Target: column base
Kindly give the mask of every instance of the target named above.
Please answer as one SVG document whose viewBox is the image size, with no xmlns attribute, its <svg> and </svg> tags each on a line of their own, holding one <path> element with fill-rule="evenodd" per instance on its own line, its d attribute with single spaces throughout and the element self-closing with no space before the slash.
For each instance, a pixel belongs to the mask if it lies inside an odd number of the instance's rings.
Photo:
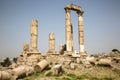
<svg viewBox="0 0 120 80">
<path fill-rule="evenodd" d="M 53 52 L 48 51 L 47 54 L 50 55 L 58 55 L 60 54 L 55 51 Z"/>
<path fill-rule="evenodd" d="M 71 51 L 64 51 L 64 55 L 69 56 L 73 56 L 71 55 L 75 52 Z"/>
<path fill-rule="evenodd" d="M 80 52 L 80 58 L 85 59 L 86 59 L 87 55 L 88 56 L 86 52 Z"/>
</svg>

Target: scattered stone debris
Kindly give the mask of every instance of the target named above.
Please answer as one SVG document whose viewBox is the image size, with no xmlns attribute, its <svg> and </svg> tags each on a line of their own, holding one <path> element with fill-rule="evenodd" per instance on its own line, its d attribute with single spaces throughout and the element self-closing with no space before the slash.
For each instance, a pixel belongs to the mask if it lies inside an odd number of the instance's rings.
<svg viewBox="0 0 120 80">
<path fill-rule="evenodd" d="M 103 66 L 101 65 L 106 66 L 111 66 L 111 59 L 101 59 L 98 61 L 98 65 L 100 65 Z"/>
<path fill-rule="evenodd" d="M 7 71 L 0 71 L 0 80 L 10 80 L 11 76 L 11 74 Z"/>
<path fill-rule="evenodd" d="M 56 64 L 58 65 L 53 66 L 52 70 L 53 68 L 53 75 L 58 75 L 62 74 L 62 65 L 60 64 Z"/>
<path fill-rule="evenodd" d="M 34 73 L 34 71 L 33 67 L 27 66 L 28 65 L 23 65 L 21 66 L 20 66 L 16 68 L 15 68 L 11 71 L 11 75 L 12 75 L 14 80 L 19 79 L 17 78 L 22 78 L 30 75 Z"/>
<path fill-rule="evenodd" d="M 48 62 L 45 60 L 43 60 L 41 61 L 35 65 L 34 69 L 36 72 L 40 72 L 48 66 Z"/>
<path fill-rule="evenodd" d="M 63 74 L 64 71 L 65 75 L 67 73 L 81 73 L 83 72 L 87 74 L 88 72 L 86 71 L 90 71 L 93 72 L 90 70 L 96 69 L 96 66 L 109 66 L 113 68 L 114 69 L 120 70 L 120 52 L 113 50 L 116 52 L 105 55 L 93 56 L 92 57 L 88 56 L 84 49 L 84 38 L 83 21 L 82 16 L 83 12 L 80 6 L 72 5 L 74 4 L 70 4 L 65 7 L 66 17 L 66 44 L 64 45 L 62 44 L 61 43 L 59 52 L 56 52 L 55 49 L 55 35 L 54 33 L 50 33 L 49 36 L 49 49 L 47 53 L 43 55 L 39 52 L 37 48 L 38 34 L 38 21 L 36 20 L 32 20 L 31 25 L 31 31 L 30 36 L 31 34 L 30 42 L 30 46 L 29 48 L 29 44 L 25 43 L 23 46 L 23 50 L 18 58 L 14 58 L 14 61 L 10 61 L 10 59 L 8 58 L 3 59 L 2 63 L 1 61 L 0 72 L 0 80 L 14 80 L 21 79 L 34 73 L 40 73 L 43 71 L 48 71 L 46 68 L 50 67 L 49 68 L 49 72 L 51 70 L 54 76 Z M 79 38 L 80 51 L 78 52 L 73 50 L 73 38 L 72 23 L 70 17 L 70 10 L 73 10 L 77 12 L 79 20 L 78 19 L 79 35 L 78 34 Z M 52 78 L 38 78 L 34 80 L 55 80 Z M 104 69 L 103 67 L 102 69 Z M 46 74 L 47 76 L 47 73 Z"/>
</svg>

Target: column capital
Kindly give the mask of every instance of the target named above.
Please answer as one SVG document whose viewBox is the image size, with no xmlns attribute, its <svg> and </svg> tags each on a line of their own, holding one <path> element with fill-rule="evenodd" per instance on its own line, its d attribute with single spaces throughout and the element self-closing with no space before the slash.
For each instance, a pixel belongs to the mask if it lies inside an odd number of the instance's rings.
<svg viewBox="0 0 120 80">
<path fill-rule="evenodd" d="M 38 26 L 38 21 L 36 20 L 32 20 L 31 22 L 31 26 Z"/>
<path fill-rule="evenodd" d="M 84 12 L 77 11 L 78 16 L 82 16 Z"/>
<path fill-rule="evenodd" d="M 70 9 L 68 8 L 64 8 L 66 13 L 68 13 L 66 12 L 70 13 Z"/>
</svg>

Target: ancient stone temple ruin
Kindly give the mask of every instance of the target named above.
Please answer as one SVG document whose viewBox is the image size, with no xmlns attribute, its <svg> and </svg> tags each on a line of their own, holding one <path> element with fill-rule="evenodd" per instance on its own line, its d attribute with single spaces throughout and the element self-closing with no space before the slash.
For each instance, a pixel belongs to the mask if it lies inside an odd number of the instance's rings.
<svg viewBox="0 0 120 80">
<path fill-rule="evenodd" d="M 34 79 L 36 80 L 56 80 L 54 79 L 49 79 L 51 76 L 48 77 L 48 79 L 46 79 L 48 73 L 50 76 L 51 74 L 55 76 L 52 78 L 56 78 L 58 75 L 58 77 L 65 73 L 64 77 L 68 74 L 80 74 L 80 75 L 84 72 L 85 74 L 83 75 L 88 75 L 88 72 L 90 72 L 90 77 L 91 75 L 92 70 L 95 70 L 95 74 L 98 67 L 96 65 L 104 66 L 108 66 L 111 68 L 109 69 L 115 70 L 117 64 L 117 67 L 120 71 L 120 55 L 116 57 L 112 58 L 113 56 L 112 54 L 108 55 L 98 56 L 94 57 L 94 56 L 91 57 L 87 56 L 87 55 L 84 49 L 84 34 L 83 17 L 83 11 L 80 6 L 77 6 L 72 4 L 68 4 L 64 9 L 65 9 L 66 15 L 66 22 L 65 26 L 66 38 L 66 43 L 64 44 L 60 44 L 59 47 L 59 52 L 55 51 L 55 42 L 56 38 L 54 33 L 50 33 L 48 39 L 49 50 L 45 53 L 47 54 L 41 54 L 38 49 L 38 22 L 37 20 L 33 20 L 31 21 L 30 32 L 30 43 L 25 43 L 23 46 L 23 50 L 20 55 L 17 59 L 16 61 L 11 63 L 8 69 L 4 68 L 0 72 L 0 80 L 19 80 L 19 78 L 23 78 L 23 77 L 31 75 L 37 72 L 38 73 L 42 74 L 42 77 L 45 76 L 45 79 Z M 73 43 L 73 29 L 70 13 L 71 10 L 76 11 L 78 15 L 78 34 L 79 48 L 79 52 L 76 53 L 74 50 Z M 4 65 L 7 63 L 8 59 L 4 59 L 2 64 Z M 103 67 L 97 70 L 100 71 L 100 69 L 103 69 L 104 71 Z M 72 80 L 72 77 L 71 78 L 67 78 L 65 79 L 70 79 Z M 45 72 L 41 73 L 44 69 Z M 87 74 L 86 71 L 86 70 L 88 70 Z M 62 80 L 62 77 L 59 79 Z M 74 78 L 73 80 L 76 79 L 78 78 Z M 118 79 L 115 80 L 119 80 L 120 78 Z M 120 53 L 119 51 L 118 54 Z M 111 55 L 112 57 L 109 56 Z M 110 71 L 105 71 L 108 72 Z M 95 68 L 94 66 L 95 64 Z M 31 77 L 30 79 L 32 79 Z M 81 77 L 80 79 L 82 79 Z M 106 67 L 105 68 L 106 70 Z M 111 74 L 110 75 L 111 77 Z"/>
<path fill-rule="evenodd" d="M 54 33 L 50 33 L 49 36 L 49 51 L 47 52 L 51 53 L 55 53 L 55 34 Z"/>
<path fill-rule="evenodd" d="M 79 57 L 82 56 L 80 57 L 85 56 L 86 56 L 86 54 L 84 48 L 84 30 L 83 21 L 82 14 L 83 16 L 83 11 L 80 6 L 77 6 L 72 4 L 68 4 L 64 9 L 65 9 L 66 15 L 66 25 L 65 23 L 66 29 L 65 27 L 66 31 L 65 29 L 66 35 L 66 44 L 62 45 L 64 44 L 60 44 L 59 49 L 59 50 L 57 53 L 55 50 L 55 35 L 54 33 L 50 33 L 49 36 L 49 49 L 47 53 L 48 54 L 52 56 L 53 55 L 59 56 L 62 55 L 67 55 L 67 56 L 69 55 L 74 57 L 76 57 L 72 55 L 76 52 L 74 52 L 73 41 L 73 29 L 70 13 L 71 10 L 76 11 L 78 15 L 78 33 L 79 49 L 79 53 L 77 57 L 81 58 Z M 30 29 L 31 27 L 30 36 L 31 34 L 30 39 L 30 47 L 29 44 L 24 44 L 23 48 L 23 52 L 22 53 L 18 59 L 18 63 L 19 65 L 23 64 L 33 66 L 39 62 L 43 57 L 44 59 L 43 54 L 42 56 L 38 49 L 38 22 L 37 20 L 33 20 L 31 21 L 31 25 Z M 47 58 L 47 55 L 46 56 Z"/>
<path fill-rule="evenodd" d="M 70 11 L 71 10 L 76 11 L 76 12 L 78 15 L 78 35 L 79 47 L 79 51 L 82 56 L 85 52 L 84 47 L 84 32 L 83 19 L 82 14 L 83 16 L 83 11 L 80 6 L 72 5 L 74 4 L 70 4 L 68 5 L 64 8 L 66 13 L 66 25 L 65 23 L 66 27 L 66 50 L 67 52 L 65 53 L 69 53 L 72 54 L 74 50 L 73 43 L 73 28 L 71 20 Z"/>
<path fill-rule="evenodd" d="M 38 21 L 36 20 L 32 20 L 31 25 L 31 33 L 30 46 L 30 51 L 33 52 L 38 52 L 37 46 L 38 40 Z"/>
<path fill-rule="evenodd" d="M 72 22 L 71 18 L 70 13 L 71 10 L 76 11 L 76 12 L 78 15 L 78 34 L 79 48 L 79 52 L 80 54 L 78 55 L 79 57 L 86 56 L 86 54 L 84 48 L 84 32 L 83 19 L 82 15 L 83 17 L 83 11 L 80 6 L 78 6 L 71 4 L 69 4 L 64 8 L 66 13 L 66 19 L 65 17 L 66 21 L 65 26 L 66 26 L 65 30 L 66 36 L 66 43 L 65 45 L 61 44 L 60 44 L 59 48 L 60 47 L 59 51 L 57 53 L 55 50 L 55 35 L 54 33 L 50 33 L 49 36 L 49 49 L 47 53 L 48 54 L 52 54 L 56 55 L 56 53 L 60 55 L 71 55 L 75 53 L 74 51 L 73 42 L 73 29 Z M 31 66 L 36 64 L 39 60 L 40 61 L 41 58 L 43 58 L 37 47 L 38 47 L 38 22 L 37 20 L 33 20 L 31 21 L 31 25 L 30 29 L 31 27 L 30 36 L 31 34 L 30 41 L 30 47 L 29 44 L 24 44 L 23 48 L 23 52 L 22 53 L 18 59 L 18 64 L 26 64 Z"/>
<path fill-rule="evenodd" d="M 18 63 L 19 65 L 23 64 L 26 65 L 33 66 L 38 63 L 38 62 L 41 58 L 41 54 L 38 50 L 37 48 L 38 42 L 38 21 L 36 20 L 32 20 L 31 25 L 31 29 L 30 36 L 31 34 L 30 43 L 30 50 L 29 48 L 29 44 L 25 43 L 23 47 L 23 51 L 19 58 L 18 59 Z"/>
</svg>

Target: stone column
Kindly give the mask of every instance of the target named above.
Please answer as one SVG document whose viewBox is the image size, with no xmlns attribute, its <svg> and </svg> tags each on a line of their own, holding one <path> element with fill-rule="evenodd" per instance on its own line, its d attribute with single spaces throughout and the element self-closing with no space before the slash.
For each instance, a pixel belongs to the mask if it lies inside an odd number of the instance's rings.
<svg viewBox="0 0 120 80">
<path fill-rule="evenodd" d="M 31 25 L 31 33 L 30 46 L 31 49 L 29 50 L 32 52 L 38 52 L 37 46 L 38 38 L 38 21 L 36 20 L 32 20 Z"/>
<path fill-rule="evenodd" d="M 49 36 L 49 51 L 50 53 L 54 53 L 55 51 L 55 34 L 54 33 L 50 33 Z"/>
<path fill-rule="evenodd" d="M 62 44 L 60 44 L 59 47 L 59 52 L 60 54 L 64 54 L 64 53 L 65 49 L 64 51 L 65 46 Z"/>
<path fill-rule="evenodd" d="M 29 52 L 29 44 L 25 43 L 24 42 L 23 49 L 23 53 L 27 54 L 25 53 Z"/>
<path fill-rule="evenodd" d="M 59 51 L 62 51 L 64 49 L 64 45 L 62 44 L 60 44 L 59 47 Z"/>
<path fill-rule="evenodd" d="M 70 10 L 67 8 L 65 8 L 66 16 L 66 51 L 70 52 L 73 51 L 73 36 L 72 25 L 70 15 Z"/>
<path fill-rule="evenodd" d="M 78 16 L 78 35 L 79 43 L 79 47 L 80 53 L 84 53 L 85 52 L 84 49 L 84 30 L 83 21 L 83 17 L 82 16 L 83 12 L 77 12 Z"/>
</svg>

